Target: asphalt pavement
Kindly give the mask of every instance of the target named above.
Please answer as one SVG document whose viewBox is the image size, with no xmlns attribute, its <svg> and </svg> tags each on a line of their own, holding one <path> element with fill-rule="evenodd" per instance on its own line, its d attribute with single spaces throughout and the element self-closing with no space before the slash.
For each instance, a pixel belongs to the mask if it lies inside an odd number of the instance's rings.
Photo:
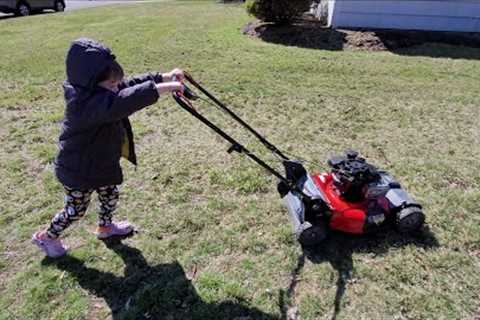
<svg viewBox="0 0 480 320">
<path fill-rule="evenodd" d="M 125 0 L 120 1 L 110 0 L 66 0 L 66 11 L 70 11 L 89 8 L 112 5 L 120 5 L 118 4 L 124 5 L 150 2 L 152 1 L 147 1 Z M 11 16 L 13 19 L 14 15 L 12 14 L 4 14 L 0 13 L 0 19 L 10 18 Z"/>
<path fill-rule="evenodd" d="M 143 2 L 145 1 L 118 1 L 100 0 L 102 1 L 94 0 L 66 0 L 66 11 L 76 10 L 81 9 L 95 7 L 110 5 L 125 4 L 131 4 L 136 3 Z"/>
</svg>

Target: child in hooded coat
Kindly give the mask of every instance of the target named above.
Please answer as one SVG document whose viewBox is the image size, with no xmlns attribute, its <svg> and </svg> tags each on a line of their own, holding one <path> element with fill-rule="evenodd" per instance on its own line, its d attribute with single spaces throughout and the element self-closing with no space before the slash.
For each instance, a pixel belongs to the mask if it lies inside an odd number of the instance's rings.
<svg viewBox="0 0 480 320">
<path fill-rule="evenodd" d="M 58 237 L 73 222 L 83 217 L 87 210 L 92 193 L 96 191 L 100 202 L 97 234 L 98 238 L 103 239 L 113 236 L 127 235 L 133 231 L 133 226 L 126 221 L 115 222 L 111 221 L 119 198 L 118 186 L 124 181 L 119 159 L 123 156 L 136 165 L 136 158 L 132 128 L 128 119 L 131 114 L 157 102 L 160 95 L 167 92 L 183 90 L 183 84 L 172 79 L 183 80 L 183 70 L 175 69 L 168 73 L 148 73 L 123 81 L 123 70 L 109 48 L 91 39 L 83 38 L 73 41 L 67 54 L 66 63 L 67 79 L 63 85 L 66 108 L 59 141 L 59 149 L 55 162 L 55 172 L 65 191 L 65 207 L 53 217 L 48 228 L 37 232 L 32 236 L 32 241 L 50 257 L 59 257 L 66 253 L 67 248 Z"/>
</svg>

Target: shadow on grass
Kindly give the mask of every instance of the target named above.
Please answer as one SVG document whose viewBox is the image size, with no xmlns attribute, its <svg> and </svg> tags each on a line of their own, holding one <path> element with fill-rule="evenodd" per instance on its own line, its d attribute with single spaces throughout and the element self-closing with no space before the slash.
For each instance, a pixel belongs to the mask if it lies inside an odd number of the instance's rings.
<svg viewBox="0 0 480 320">
<path fill-rule="evenodd" d="M 83 261 L 71 256 L 67 256 L 57 260 L 45 259 L 42 264 L 53 265 L 67 272 L 77 280 L 80 286 L 94 295 L 105 300 L 112 312 L 112 319 L 183 319 L 263 319 L 268 320 L 279 319 L 257 309 L 249 307 L 241 301 L 224 301 L 216 303 L 207 303 L 200 298 L 191 282 L 187 277 L 181 265 L 177 262 L 152 266 L 147 263 L 140 250 L 127 246 L 118 239 L 104 243 L 121 257 L 125 264 L 124 276 L 119 276 L 92 268 L 87 267 Z"/>
<path fill-rule="evenodd" d="M 371 33 L 383 43 L 387 50 L 399 55 L 414 56 L 426 56 L 436 58 L 467 59 L 471 59 L 476 60 L 480 59 L 480 34 L 476 33 L 456 32 L 439 32 L 391 30 L 373 30 Z"/>
<path fill-rule="evenodd" d="M 458 46 L 450 44 L 438 43 L 426 43 L 421 45 L 390 50 L 392 52 L 399 55 L 408 56 L 425 56 L 435 58 L 465 59 L 472 60 L 480 60 L 480 49 L 471 47 L 462 46 Z"/>
<path fill-rule="evenodd" d="M 403 30 L 377 29 L 333 29 L 325 27 L 315 20 L 306 19 L 297 21 L 290 25 L 278 25 L 266 23 L 250 23 L 243 29 L 244 33 L 270 43 L 311 49 L 330 50 L 358 49 L 369 51 L 389 51 L 395 54 L 410 56 L 426 56 L 436 58 L 469 59 L 480 60 L 480 33 Z"/>
<path fill-rule="evenodd" d="M 296 268 L 293 270 L 289 287 L 285 292 L 280 292 L 280 308 L 283 310 L 291 309 L 292 301 L 294 297 L 297 284 L 306 259 L 316 264 L 327 262 L 336 270 L 338 274 L 334 304 L 334 311 L 332 316 L 332 320 L 336 320 L 341 310 L 342 299 L 345 293 L 346 285 L 351 278 L 354 268 L 352 254 L 361 252 L 368 253 L 374 253 L 376 257 L 385 254 L 392 248 L 397 248 L 410 245 L 414 245 L 426 249 L 434 249 L 440 246 L 434 235 L 426 225 L 422 230 L 414 234 L 408 235 L 403 235 L 390 230 L 381 233 L 359 236 L 350 235 L 342 233 L 332 233 L 323 243 L 316 247 L 304 248 L 302 253 L 299 258 Z"/>
<path fill-rule="evenodd" d="M 323 27 L 318 23 L 310 21 L 306 21 L 304 22 L 300 22 L 290 25 L 286 25 L 264 24 L 258 25 L 254 23 L 249 24 L 244 28 L 243 32 L 252 36 L 259 38 L 264 41 L 276 44 L 314 49 L 333 50 L 343 50 L 345 41 L 346 34 L 343 32 Z"/>
<path fill-rule="evenodd" d="M 8 14 L 10 15 L 1 15 L 0 17 L 0 21 L 3 20 L 14 18 L 17 18 L 17 16 L 13 14 Z"/>
</svg>

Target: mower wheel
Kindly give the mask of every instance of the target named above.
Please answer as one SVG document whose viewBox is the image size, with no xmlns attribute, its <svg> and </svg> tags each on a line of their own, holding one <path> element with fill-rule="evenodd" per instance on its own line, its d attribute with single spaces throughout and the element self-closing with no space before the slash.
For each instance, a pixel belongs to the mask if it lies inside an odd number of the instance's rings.
<svg viewBox="0 0 480 320">
<path fill-rule="evenodd" d="M 425 220 L 425 217 L 423 213 L 420 208 L 416 207 L 409 207 L 403 209 L 397 213 L 396 220 L 396 228 L 399 232 L 404 233 L 415 231 L 422 227 Z"/>
<path fill-rule="evenodd" d="M 300 244 L 304 246 L 313 246 L 318 244 L 324 240 L 327 236 L 327 226 L 324 222 L 314 225 L 308 222 L 302 224 L 297 232 L 297 239 Z"/>
</svg>

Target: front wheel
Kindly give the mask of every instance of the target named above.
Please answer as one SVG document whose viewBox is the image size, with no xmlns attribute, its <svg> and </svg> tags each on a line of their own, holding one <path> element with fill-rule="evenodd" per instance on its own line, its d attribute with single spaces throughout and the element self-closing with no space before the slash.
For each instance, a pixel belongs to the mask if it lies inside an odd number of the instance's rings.
<svg viewBox="0 0 480 320">
<path fill-rule="evenodd" d="M 425 217 L 423 213 L 420 208 L 416 207 L 407 207 L 398 212 L 396 218 L 396 227 L 399 232 L 403 233 L 407 233 L 415 231 L 421 228 L 425 221 Z"/>
<path fill-rule="evenodd" d="M 300 227 L 296 234 L 298 242 L 303 246 L 307 247 L 316 245 L 323 241 L 327 236 L 328 232 L 327 223 L 322 221 L 320 223 L 313 225 L 308 222 L 303 223 Z"/>
<path fill-rule="evenodd" d="M 54 10 L 57 12 L 63 12 L 65 9 L 65 5 L 63 1 L 57 0 L 54 5 Z"/>
<path fill-rule="evenodd" d="M 20 2 L 17 7 L 16 14 L 19 16 L 28 16 L 31 14 L 31 10 L 28 4 L 24 3 L 25 2 Z"/>
</svg>

